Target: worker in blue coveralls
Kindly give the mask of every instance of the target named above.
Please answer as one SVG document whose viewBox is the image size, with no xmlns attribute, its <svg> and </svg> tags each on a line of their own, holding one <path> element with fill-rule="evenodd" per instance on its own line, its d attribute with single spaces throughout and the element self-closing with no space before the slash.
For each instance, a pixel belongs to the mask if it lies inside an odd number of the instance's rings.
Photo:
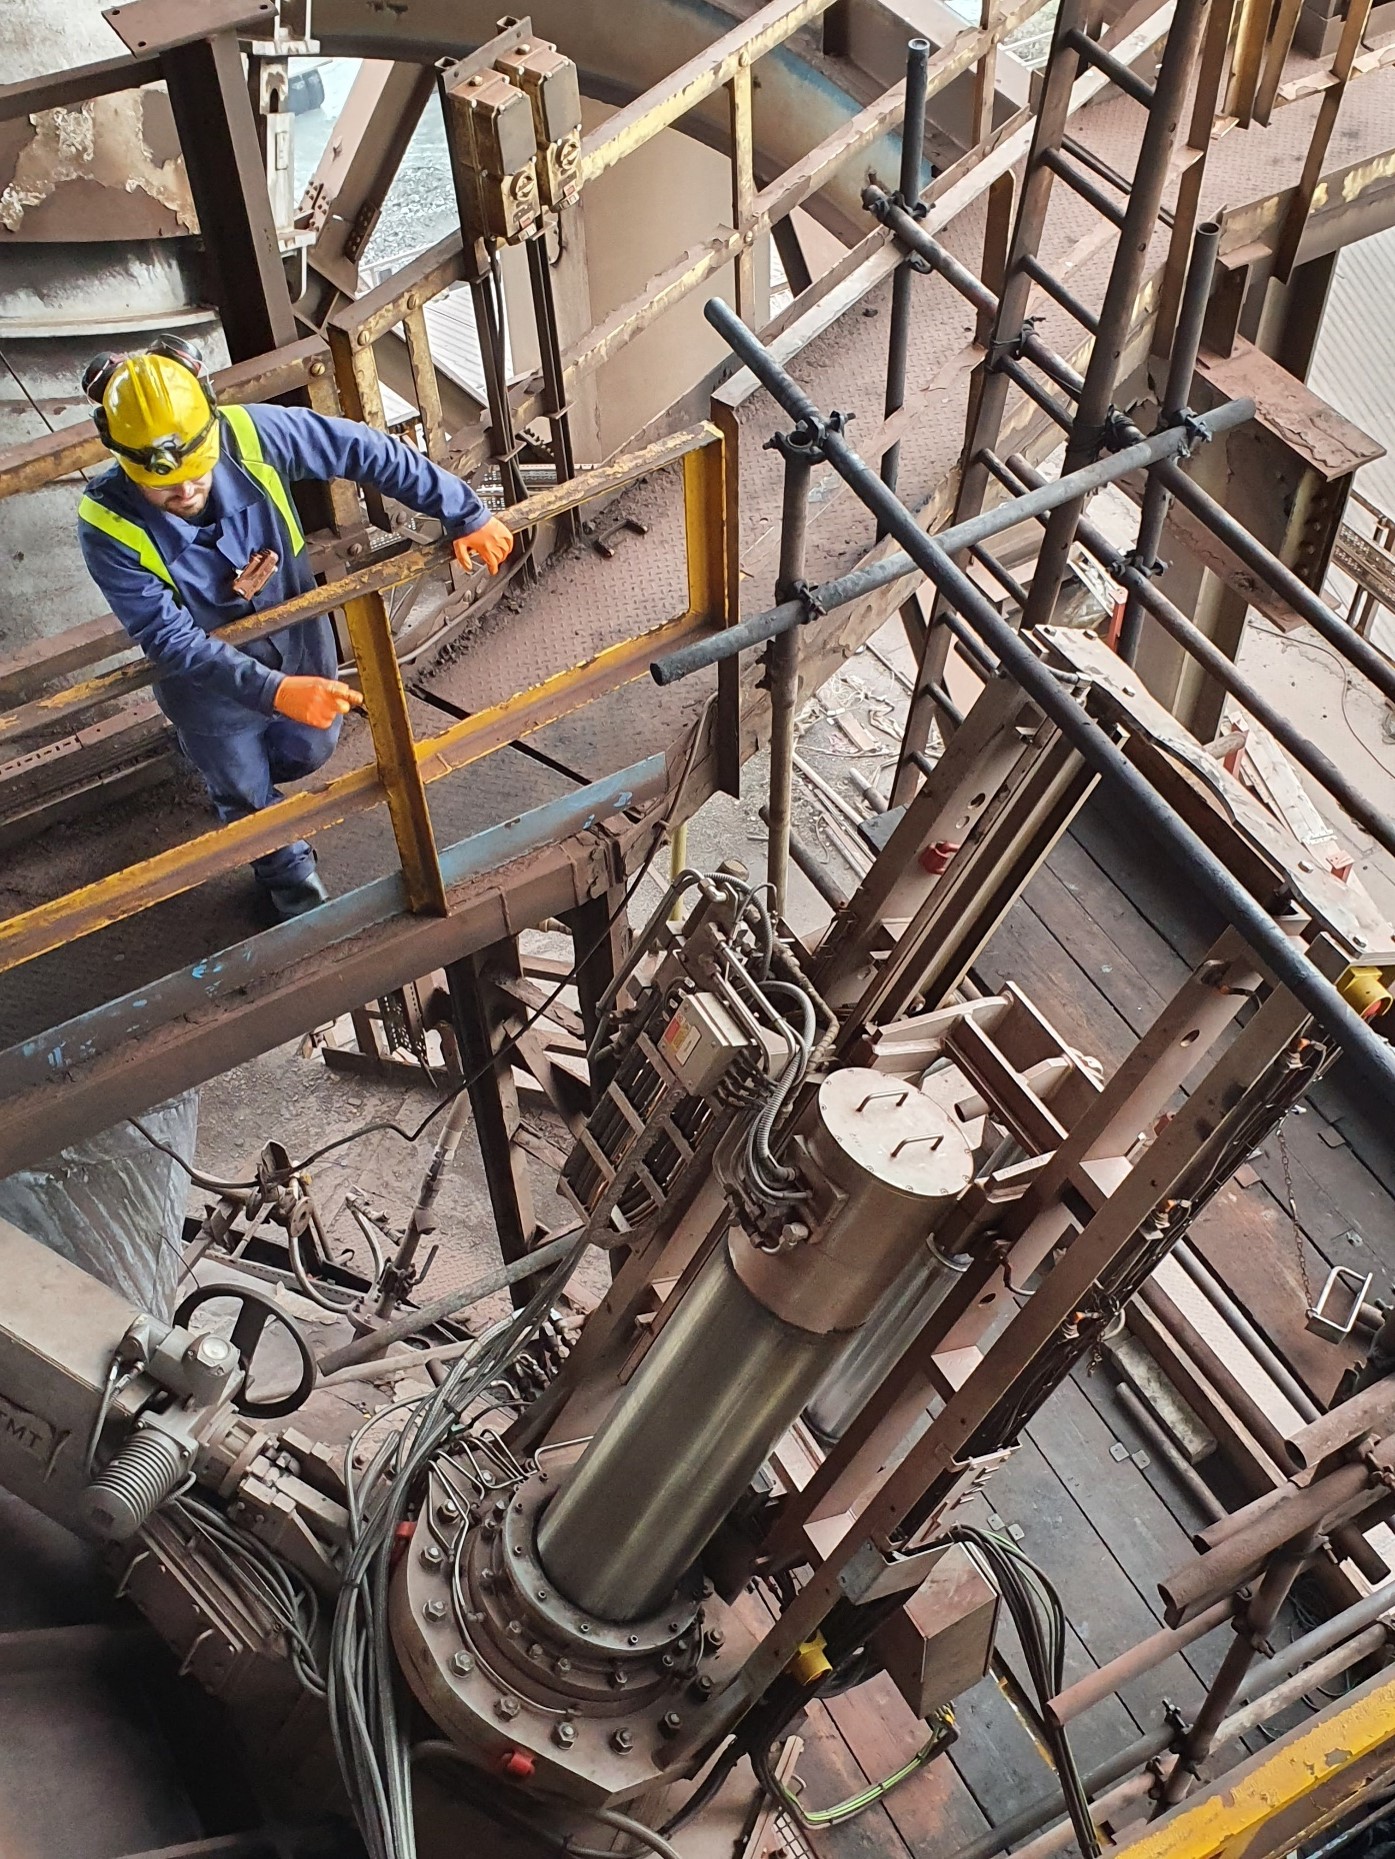
<svg viewBox="0 0 1395 1859">
<path fill-rule="evenodd" d="M 94 483 L 79 504 L 79 536 L 86 564 L 119 621 L 156 669 L 155 694 L 225 824 L 279 800 L 278 786 L 320 768 L 335 747 L 344 715 L 363 701 L 357 691 L 339 679 L 334 631 L 327 614 L 237 646 L 211 636 L 218 628 L 310 590 L 315 583 L 289 486 L 299 480 L 349 479 L 441 521 L 464 568 L 476 554 L 494 574 L 512 549 L 513 536 L 467 485 L 404 443 L 362 424 L 277 406 L 219 407 L 196 350 L 175 338 L 163 338 L 143 354 L 98 357 L 84 374 L 83 389 L 96 404 L 93 422 L 118 463 Z M 252 869 L 281 919 L 300 915 L 328 899 L 311 847 L 301 840 L 253 861 Z"/>
</svg>

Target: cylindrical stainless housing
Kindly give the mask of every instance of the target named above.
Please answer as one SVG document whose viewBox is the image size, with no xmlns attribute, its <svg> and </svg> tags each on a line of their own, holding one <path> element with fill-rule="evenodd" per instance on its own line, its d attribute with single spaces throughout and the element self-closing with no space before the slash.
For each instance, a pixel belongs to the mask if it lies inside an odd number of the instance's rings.
<svg viewBox="0 0 1395 1859">
<path fill-rule="evenodd" d="M 949 1115 L 914 1086 L 869 1070 L 850 1068 L 827 1077 L 801 1126 L 807 1143 L 803 1172 L 814 1188 L 812 1234 L 806 1242 L 771 1252 L 759 1247 L 738 1227 L 711 1261 L 661 1334 L 539 1525 L 537 1555 L 561 1593 L 602 1620 L 636 1620 L 661 1608 L 847 1342 L 922 1248 L 941 1210 L 969 1184 L 973 1165 L 966 1138 Z"/>
<path fill-rule="evenodd" d="M 805 1420 L 822 1442 L 835 1443 L 949 1291 L 955 1277 L 965 1269 L 968 1261 L 946 1259 L 930 1244 L 884 1294 L 868 1321 L 853 1337 L 819 1385 L 805 1411 Z"/>
<path fill-rule="evenodd" d="M 623 1621 L 645 1617 L 663 1606 L 686 1571 L 751 1480 L 772 1444 L 800 1409 L 840 1339 L 797 1330 L 765 1310 L 744 1288 L 721 1245 L 650 1351 L 564 1488 L 541 1518 L 537 1545 L 539 1559 L 563 1595 L 604 1620 Z"/>
</svg>

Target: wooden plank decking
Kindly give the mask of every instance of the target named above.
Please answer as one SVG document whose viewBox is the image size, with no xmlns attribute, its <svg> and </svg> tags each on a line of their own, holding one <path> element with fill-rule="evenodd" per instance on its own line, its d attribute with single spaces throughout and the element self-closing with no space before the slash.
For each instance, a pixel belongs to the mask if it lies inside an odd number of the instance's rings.
<svg viewBox="0 0 1395 1859">
<path fill-rule="evenodd" d="M 1201 1518 L 1193 1496 L 1151 1455 L 1142 1466 L 1131 1456 L 1145 1445 L 1119 1403 L 1107 1370 L 1081 1368 L 1030 1423 L 1019 1450 L 974 1503 L 973 1520 L 1020 1526 L 1022 1546 L 1055 1580 L 1073 1624 L 1067 1664 L 1071 1678 L 1117 1655 L 1161 1624 L 1157 1581 L 1185 1558 Z M 1018 981 L 1066 1037 L 1113 1069 L 1220 930 L 1185 883 L 1147 847 L 1115 833 L 1098 801 L 1087 810 L 1011 914 L 979 963 L 978 977 L 987 987 Z M 1004 1634 L 1007 1671 L 976 1686 L 956 1707 L 961 1739 L 945 1756 L 852 1823 L 811 1836 L 815 1850 L 829 1859 L 949 1859 L 984 1830 L 1050 1794 L 1053 1776 L 1038 1738 L 1012 1695 L 1021 1660 Z M 1308 1281 L 1318 1287 L 1332 1263 L 1357 1264 L 1375 1274 L 1374 1296 L 1389 1299 L 1395 1280 L 1395 1143 L 1344 1089 L 1340 1066 L 1286 1128 L 1285 1138 Z M 1306 1293 L 1277 1141 L 1272 1137 L 1199 1217 L 1191 1238 L 1317 1399 L 1328 1400 L 1349 1356 L 1304 1329 Z M 924 1731 L 884 1677 L 809 1713 L 800 1772 L 811 1803 L 831 1804 L 892 1771 L 918 1747 Z M 1087 1770 L 1162 1723 L 1167 1705 L 1193 1710 L 1225 1651 L 1229 1629 L 1220 1629 L 1084 1715 L 1071 1729 L 1079 1762 Z"/>
</svg>

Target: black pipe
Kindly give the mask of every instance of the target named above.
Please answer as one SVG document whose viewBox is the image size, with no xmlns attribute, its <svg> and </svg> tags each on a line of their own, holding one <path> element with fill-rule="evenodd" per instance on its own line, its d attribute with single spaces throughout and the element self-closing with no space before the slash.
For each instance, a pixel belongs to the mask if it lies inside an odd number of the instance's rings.
<svg viewBox="0 0 1395 1859">
<path fill-rule="evenodd" d="M 969 552 L 999 584 L 1019 608 L 1026 608 L 1027 590 L 995 556 L 981 546 L 976 546 Z M 985 460 L 992 455 L 984 453 Z"/>
<path fill-rule="evenodd" d="M 908 42 L 899 184 L 900 198 L 909 205 L 918 201 L 926 119 L 930 42 L 917 36 Z M 914 273 L 912 263 L 904 256 L 893 277 L 884 413 L 887 420 L 904 406 Z M 900 440 L 895 441 L 884 451 L 881 461 L 881 478 L 894 491 L 898 481 Z"/>
<path fill-rule="evenodd" d="M 1075 427 L 1074 410 L 1054 399 L 1048 390 L 1031 375 L 1023 363 L 1012 357 L 1004 355 L 999 357 L 995 365 L 998 371 L 1004 374 L 1068 436 Z"/>
<path fill-rule="evenodd" d="M 837 913 L 846 908 L 850 898 L 837 883 L 812 848 L 795 830 L 791 829 L 789 836 L 789 857 L 826 904 Z M 769 808 L 763 805 L 759 810 L 759 817 L 766 826 L 771 825 Z"/>
<path fill-rule="evenodd" d="M 1191 511 L 1235 556 L 1321 634 L 1343 658 L 1370 679 L 1377 689 L 1395 705 L 1395 669 L 1359 634 L 1328 608 L 1321 598 L 1187 475 L 1174 460 L 1158 466 L 1158 475 L 1175 500 Z M 927 261 L 978 309 L 994 313 L 999 300 L 989 287 L 949 256 L 910 215 L 902 213 L 881 189 L 865 188 L 863 200 L 899 239 Z M 1063 411 L 1010 357 L 1001 357 L 996 364 L 1060 425 Z M 1034 333 L 1022 336 L 1021 353 L 1029 359 L 1050 358 L 1063 385 L 1069 380 L 1084 383 Z M 1135 444 L 1143 435 L 1130 421 L 1115 419 L 1112 434 L 1124 444 Z M 1078 396 L 1078 385 L 1067 389 Z"/>
<path fill-rule="evenodd" d="M 1063 36 L 1063 42 L 1071 47 L 1083 58 L 1097 67 L 1116 87 L 1145 108 L 1151 108 L 1155 98 L 1155 89 L 1096 41 L 1077 28 L 1071 28 Z"/>
<path fill-rule="evenodd" d="M 1154 617 L 1241 706 L 1272 734 L 1283 749 L 1339 802 L 1345 813 L 1395 856 L 1395 822 L 1347 778 L 1341 769 L 1243 675 L 1230 658 L 1159 590 L 1144 572 L 1121 554 L 1093 524 L 1083 518 L 1077 532 L 1079 543 L 1140 606 Z M 1039 476 L 1018 454 L 1004 467 L 993 455 L 984 454 L 990 470 L 1011 490 L 1030 486 Z"/>
<path fill-rule="evenodd" d="M 1159 427 L 1177 424 L 1190 402 L 1192 383 L 1220 240 L 1220 225 L 1210 220 L 1198 227 L 1195 235 L 1176 326 L 1166 383 L 1159 409 Z M 1155 471 L 1150 471 L 1146 482 L 1134 554 L 1136 563 L 1151 572 L 1157 556 L 1170 503 L 1168 490 Z M 1129 665 L 1135 665 L 1142 632 L 1142 606 L 1136 591 L 1130 588 L 1117 644 L 1119 654 Z"/>
<path fill-rule="evenodd" d="M 1063 134 L 1061 141 L 1061 148 L 1083 167 L 1094 173 L 1126 196 L 1131 190 L 1131 182 L 1106 162 L 1093 150 L 1077 138 Z M 1175 223 L 1175 215 L 1169 210 L 1160 207 L 1158 215 L 1158 222 L 1170 230 Z"/>
<path fill-rule="evenodd" d="M 1019 634 L 1001 618 L 983 593 L 946 554 L 833 427 L 823 420 L 813 402 L 725 304 L 714 297 L 705 306 L 705 317 L 790 416 L 811 423 L 820 434 L 823 457 L 911 556 L 972 629 L 997 654 L 1003 668 L 1103 778 L 1140 824 L 1193 874 L 1199 888 L 1220 909 L 1278 981 L 1340 1042 L 1363 1079 L 1395 1106 L 1395 1053 L 1358 1015 L 1226 867 L 1151 786 L 1100 726 L 1079 707 Z"/>
<path fill-rule="evenodd" d="M 1050 170 L 1101 216 L 1122 230 L 1125 218 L 1125 209 L 1107 195 L 1056 149 L 1046 149 L 1040 159 Z"/>
<path fill-rule="evenodd" d="M 766 680 L 772 706 L 769 757 L 767 874 L 777 920 L 785 915 L 799 678 L 800 639 L 798 627 L 788 627 L 771 639 L 766 658 Z M 780 552 L 775 592 L 781 602 L 793 600 L 804 579 L 809 509 L 809 488 L 818 450 L 799 429 L 775 442 L 784 459 Z"/>
<path fill-rule="evenodd" d="M 799 597 L 783 600 L 772 609 L 687 646 L 651 664 L 651 675 L 659 685 L 669 684 L 756 645 L 763 644 L 819 612 L 830 612 L 920 570 L 907 554 L 899 550 L 812 590 L 812 607 Z M 1001 504 L 940 533 L 940 546 L 951 553 L 975 545 L 1080 492 L 1089 492 L 1178 451 L 1191 442 L 1180 428 L 1153 435 L 1138 445 L 1087 466 L 1070 477 L 1041 484 L 1020 511 Z M 1207 415 L 1207 429 L 1217 434 L 1245 423 L 1253 414 L 1253 402 L 1237 399 Z M 966 647 L 971 657 L 978 652 L 981 669 L 992 670 L 974 641 Z"/>
<path fill-rule="evenodd" d="M 1029 254 L 1020 259 L 1021 267 L 1033 281 L 1059 304 L 1075 321 L 1093 335 L 1098 329 L 1098 320 L 1095 314 L 1035 257 Z"/>
</svg>

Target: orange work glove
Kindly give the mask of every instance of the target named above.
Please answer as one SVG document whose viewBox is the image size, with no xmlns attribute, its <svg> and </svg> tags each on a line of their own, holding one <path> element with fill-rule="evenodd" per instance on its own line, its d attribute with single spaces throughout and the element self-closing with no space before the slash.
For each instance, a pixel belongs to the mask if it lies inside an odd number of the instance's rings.
<svg viewBox="0 0 1395 1859">
<path fill-rule="evenodd" d="M 454 555 L 460 567 L 468 572 L 475 566 L 470 557 L 475 554 L 488 568 L 493 575 L 510 555 L 514 544 L 514 535 L 498 517 L 491 517 L 480 529 L 466 536 L 455 538 L 453 545 Z"/>
<path fill-rule="evenodd" d="M 363 701 L 360 693 L 345 683 L 320 677 L 287 675 L 283 677 L 274 697 L 274 708 L 292 721 L 318 729 L 326 729 L 352 708 L 361 706 Z"/>
</svg>

